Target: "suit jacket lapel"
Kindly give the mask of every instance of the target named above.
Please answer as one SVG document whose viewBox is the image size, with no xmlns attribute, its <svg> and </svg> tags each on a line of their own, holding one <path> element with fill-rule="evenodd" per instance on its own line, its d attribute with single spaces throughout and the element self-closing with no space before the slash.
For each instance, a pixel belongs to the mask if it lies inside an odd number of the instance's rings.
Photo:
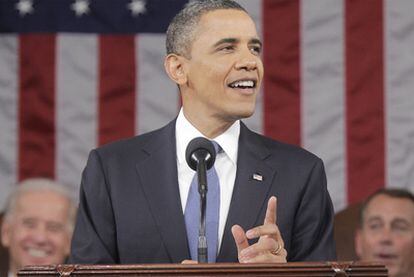
<svg viewBox="0 0 414 277">
<path fill-rule="evenodd" d="M 235 224 L 242 226 L 245 231 L 256 226 L 264 223 L 258 221 L 260 213 L 266 210 L 269 190 L 276 171 L 267 164 L 264 160 L 271 154 L 264 145 L 263 141 L 258 135 L 252 132 L 242 123 L 241 124 L 238 152 L 238 160 L 236 178 L 230 208 L 227 219 L 221 247 L 218 258 L 218 262 L 233 262 L 237 261 L 237 249 L 231 231 L 231 227 Z M 257 178 L 252 178 L 255 173 Z"/>
<path fill-rule="evenodd" d="M 136 165 L 140 181 L 156 223 L 160 231 L 164 244 L 172 262 L 178 263 L 185 259 L 189 259 L 189 255 L 185 224 L 180 198 L 178 183 L 176 160 L 175 127 L 175 120 L 161 130 L 161 134 L 145 146 L 143 150 L 148 154 L 148 158 Z"/>
</svg>

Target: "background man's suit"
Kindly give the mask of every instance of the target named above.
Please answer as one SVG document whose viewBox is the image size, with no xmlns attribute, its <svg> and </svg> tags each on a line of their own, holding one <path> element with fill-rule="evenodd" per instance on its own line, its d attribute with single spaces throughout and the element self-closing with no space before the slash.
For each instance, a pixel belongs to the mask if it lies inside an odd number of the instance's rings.
<svg viewBox="0 0 414 277">
<path fill-rule="evenodd" d="M 79 213 L 73 237 L 70 263 L 179 263 L 185 259 L 190 259 L 183 213 L 180 201 L 178 185 L 175 136 L 175 120 L 159 130 L 130 139 L 110 144 L 92 151 L 82 178 Z M 237 250 L 230 229 L 234 224 L 238 224 L 246 230 L 263 224 L 268 199 L 273 195 L 277 196 L 277 224 L 281 232 L 288 255 L 288 261 L 313 260 L 335 260 L 333 236 L 333 209 L 326 185 L 326 179 L 322 161 L 311 153 L 296 147 L 280 143 L 252 132 L 245 125 L 241 123 L 236 179 L 230 208 L 218 257 L 216 262 L 237 262 Z M 255 180 L 253 174 L 263 175 L 263 181 Z"/>
</svg>

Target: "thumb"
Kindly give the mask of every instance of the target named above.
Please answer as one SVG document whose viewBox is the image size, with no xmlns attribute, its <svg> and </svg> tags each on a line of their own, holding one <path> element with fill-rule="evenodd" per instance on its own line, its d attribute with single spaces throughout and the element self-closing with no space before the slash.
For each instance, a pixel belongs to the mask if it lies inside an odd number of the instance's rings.
<svg viewBox="0 0 414 277">
<path fill-rule="evenodd" d="M 198 264 L 198 261 L 190 260 L 184 260 L 180 263 L 183 264 Z"/>
<path fill-rule="evenodd" d="M 241 226 L 237 225 L 233 225 L 233 226 L 231 229 L 232 234 L 235 241 L 238 253 L 238 256 L 240 256 L 240 252 L 244 249 L 248 247 L 249 245 L 245 232 Z"/>
</svg>

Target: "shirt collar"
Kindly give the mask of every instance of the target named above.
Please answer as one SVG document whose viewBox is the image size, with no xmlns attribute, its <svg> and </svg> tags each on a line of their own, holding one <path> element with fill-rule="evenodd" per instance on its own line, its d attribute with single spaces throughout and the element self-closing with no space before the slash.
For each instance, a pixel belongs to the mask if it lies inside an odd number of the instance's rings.
<svg viewBox="0 0 414 277">
<path fill-rule="evenodd" d="M 188 144 L 193 138 L 198 137 L 206 137 L 185 118 L 182 107 L 176 121 L 176 143 L 178 164 L 185 162 L 185 154 L 186 148 Z M 240 122 L 241 121 L 237 120 L 222 134 L 213 139 L 221 146 L 221 147 L 226 154 L 235 165 L 237 162 L 237 157 L 238 143 L 240 131 Z"/>
</svg>

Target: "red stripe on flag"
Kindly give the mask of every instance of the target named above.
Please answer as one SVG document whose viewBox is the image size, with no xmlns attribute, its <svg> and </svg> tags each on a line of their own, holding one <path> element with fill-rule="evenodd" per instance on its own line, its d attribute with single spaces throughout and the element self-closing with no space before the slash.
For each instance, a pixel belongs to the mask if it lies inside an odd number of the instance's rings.
<svg viewBox="0 0 414 277">
<path fill-rule="evenodd" d="M 99 63 L 100 61 L 99 72 L 99 114 L 98 141 L 99 145 L 123 138 L 130 137 L 135 134 L 135 100 L 136 80 L 135 47 L 135 37 L 132 35 L 105 35 L 100 37 L 99 46 L 100 52 Z"/>
<path fill-rule="evenodd" d="M 385 180 L 384 101 L 384 65 L 383 56 L 384 52 L 383 45 L 383 2 L 376 0 L 350 0 L 345 1 L 346 23 L 346 102 L 347 114 L 346 118 L 347 138 L 347 153 L 348 201 L 352 203 L 360 201 L 377 189 L 384 186 Z"/>
<path fill-rule="evenodd" d="M 54 35 L 39 34 L 35 35 L 20 35 L 19 44 L 19 133 L 18 176 L 19 180 L 39 176 L 53 178 L 55 175 L 55 51 L 56 39 Z"/>
<path fill-rule="evenodd" d="M 300 30 L 300 9 L 299 0 L 280 1 L 268 0 L 263 1 L 263 23 L 264 45 L 264 64 L 265 68 L 264 85 L 264 133 L 268 136 L 290 143 L 298 145 L 301 145 L 300 110 Z"/>
</svg>

